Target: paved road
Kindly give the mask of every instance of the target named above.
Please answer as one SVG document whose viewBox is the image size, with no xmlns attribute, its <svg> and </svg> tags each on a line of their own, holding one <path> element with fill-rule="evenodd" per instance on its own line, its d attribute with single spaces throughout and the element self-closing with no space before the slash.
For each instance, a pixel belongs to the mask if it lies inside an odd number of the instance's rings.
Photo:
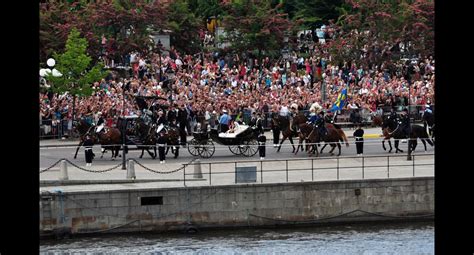
<svg viewBox="0 0 474 255">
<path fill-rule="evenodd" d="M 40 148 L 40 168 L 43 169 L 51 165 L 61 158 L 67 158 L 79 165 L 85 166 L 84 148 L 80 148 L 77 159 L 73 159 L 76 148 L 72 146 L 64 148 Z M 266 132 L 267 142 L 266 159 L 286 159 L 307 157 L 306 152 L 299 152 L 296 156 L 292 151 L 291 144 L 287 140 L 283 145 L 280 152 L 277 152 L 272 143 L 271 132 Z M 229 150 L 227 146 L 216 144 L 215 154 L 212 158 L 206 159 L 201 159 L 202 162 L 217 161 L 254 160 L 259 159 L 258 153 L 254 156 L 249 158 L 247 157 L 233 155 Z M 391 155 L 386 151 L 384 151 L 381 144 L 382 138 L 366 138 L 364 145 L 364 155 Z M 93 148 L 96 155 L 93 164 L 95 166 L 109 166 L 120 163 L 122 159 L 118 158 L 112 162 L 110 152 L 106 152 L 103 159 L 100 159 L 100 147 L 96 146 Z M 167 157 L 166 163 L 186 163 L 195 158 L 188 152 L 187 148 L 181 148 L 179 157 L 174 160 L 170 153 Z M 341 156 L 356 156 L 356 149 L 353 138 L 349 138 L 349 147 L 343 145 L 341 149 Z M 159 159 L 152 159 L 146 151 L 140 162 L 147 164 L 159 164 Z M 70 141 L 43 141 L 39 145 L 75 144 L 78 142 Z M 366 133 L 368 137 L 375 137 L 381 134 L 380 128 L 367 129 Z M 127 154 L 127 158 L 138 158 L 142 151 L 132 150 Z M 424 153 L 423 146 L 420 141 L 415 153 Z M 407 143 L 400 143 L 400 148 L 406 153 L 407 147 Z M 329 156 L 329 146 L 327 146 L 321 156 Z M 352 136 L 353 130 L 345 130 L 347 137 Z M 428 152 L 434 152 L 434 147 L 427 145 Z M 387 142 L 385 147 L 389 148 Z M 337 153 L 337 147 L 334 152 Z M 188 141 L 192 138 L 189 136 Z M 392 152 L 394 155 L 395 148 Z"/>
</svg>

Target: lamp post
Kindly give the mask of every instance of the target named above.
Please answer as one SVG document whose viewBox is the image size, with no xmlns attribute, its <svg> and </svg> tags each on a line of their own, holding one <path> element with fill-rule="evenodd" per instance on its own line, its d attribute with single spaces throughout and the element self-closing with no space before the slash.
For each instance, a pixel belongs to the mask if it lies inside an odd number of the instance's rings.
<svg viewBox="0 0 474 255">
<path fill-rule="evenodd" d="M 125 142 L 126 132 L 126 128 L 127 122 L 125 119 L 125 84 L 122 84 L 122 97 L 123 95 L 122 104 L 121 114 L 122 118 L 122 142 L 122 170 L 126 170 L 126 152 L 125 154 L 126 146 Z"/>
<path fill-rule="evenodd" d="M 408 141 L 408 147 L 407 160 L 410 161 L 412 160 L 411 151 L 411 142 L 412 142 L 410 138 L 411 138 L 411 119 L 410 115 L 411 111 L 410 107 L 411 93 L 411 76 L 409 76 L 408 85 L 408 124 L 409 128 Z M 411 75 L 410 73 L 409 75 Z"/>
<path fill-rule="evenodd" d="M 54 67 L 56 63 L 54 59 L 53 58 L 49 58 L 47 61 L 47 65 L 51 68 L 44 68 L 40 69 L 40 75 L 41 77 L 45 77 L 51 75 L 55 77 L 60 77 L 63 75 L 56 69 L 52 67 Z M 49 69 L 52 68 L 54 69 Z"/>
</svg>

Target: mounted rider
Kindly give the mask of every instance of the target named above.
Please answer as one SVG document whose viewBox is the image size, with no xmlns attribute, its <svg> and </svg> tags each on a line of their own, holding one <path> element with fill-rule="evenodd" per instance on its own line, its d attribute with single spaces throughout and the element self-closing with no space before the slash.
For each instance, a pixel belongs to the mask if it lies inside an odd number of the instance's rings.
<svg viewBox="0 0 474 255">
<path fill-rule="evenodd" d="M 432 110 L 429 104 L 425 105 L 425 110 L 422 117 L 424 125 L 425 131 L 427 127 L 429 128 L 429 132 L 430 136 L 432 136 L 434 124 L 434 115 Z"/>
<path fill-rule="evenodd" d="M 167 121 L 165 116 L 163 110 L 159 110 L 158 112 L 158 116 L 156 122 L 156 124 L 158 127 L 156 132 L 159 133 L 162 131 L 166 133 L 167 132 L 167 128 L 165 126 L 167 125 Z"/>
<path fill-rule="evenodd" d="M 405 138 L 409 138 L 410 133 L 411 131 L 410 124 L 410 120 L 408 112 L 408 109 L 405 108 L 400 115 L 400 118 L 398 122 L 403 133 Z M 406 141 L 401 141 L 404 142 Z"/>
<path fill-rule="evenodd" d="M 325 136 L 327 134 L 327 130 L 325 126 L 326 122 L 325 120 L 324 111 L 320 111 L 318 117 L 315 122 L 314 124 L 317 129 L 318 127 L 318 131 L 321 138 Z"/>
<path fill-rule="evenodd" d="M 314 108 L 310 108 L 310 113 L 309 115 L 310 117 L 307 123 L 308 124 L 316 125 L 315 124 L 315 123 L 318 119 L 320 117 L 316 114 L 316 110 Z"/>
<path fill-rule="evenodd" d="M 97 114 L 98 120 L 96 124 L 95 132 L 98 134 L 103 130 L 105 125 L 105 121 L 103 117 L 101 112 L 98 112 Z"/>
<path fill-rule="evenodd" d="M 395 107 L 392 107 L 390 112 L 388 116 L 388 119 L 390 119 L 397 122 L 399 121 L 399 119 L 395 109 Z"/>
<path fill-rule="evenodd" d="M 295 103 L 293 103 L 292 105 L 291 103 L 289 116 L 290 120 L 290 125 L 291 129 L 297 132 L 300 132 L 299 127 L 293 124 L 293 119 L 298 113 L 298 105 Z"/>
</svg>

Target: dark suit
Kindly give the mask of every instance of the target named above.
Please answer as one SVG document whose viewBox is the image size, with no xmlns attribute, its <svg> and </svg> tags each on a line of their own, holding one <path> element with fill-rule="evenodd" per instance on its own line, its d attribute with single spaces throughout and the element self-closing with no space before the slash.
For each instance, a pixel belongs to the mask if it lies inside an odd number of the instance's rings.
<svg viewBox="0 0 474 255">
<path fill-rule="evenodd" d="M 363 154 L 363 145 L 364 141 L 363 137 L 364 133 L 364 130 L 360 129 L 357 129 L 353 134 L 356 140 L 356 146 L 357 154 Z"/>
</svg>

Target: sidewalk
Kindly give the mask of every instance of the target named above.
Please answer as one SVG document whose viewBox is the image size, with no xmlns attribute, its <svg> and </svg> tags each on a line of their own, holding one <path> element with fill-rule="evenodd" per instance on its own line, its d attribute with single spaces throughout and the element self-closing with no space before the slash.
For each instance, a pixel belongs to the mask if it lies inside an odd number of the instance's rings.
<svg viewBox="0 0 474 255">
<path fill-rule="evenodd" d="M 52 139 L 50 140 L 40 140 L 40 146 L 44 146 L 65 145 L 78 145 L 79 141 L 78 139 L 74 140 L 66 139 L 64 140 Z M 382 131 L 380 127 L 375 127 L 377 128 L 370 128 L 364 129 L 365 135 L 364 133 L 364 138 L 369 139 L 374 138 L 378 138 L 382 137 Z M 344 128 L 343 129 L 348 139 L 353 139 L 353 134 L 355 130 L 356 129 Z M 265 131 L 265 137 L 266 135 L 268 141 L 268 139 L 273 139 L 273 135 L 271 131 Z M 192 139 L 194 137 L 190 136 L 186 136 L 188 141 Z"/>
</svg>

